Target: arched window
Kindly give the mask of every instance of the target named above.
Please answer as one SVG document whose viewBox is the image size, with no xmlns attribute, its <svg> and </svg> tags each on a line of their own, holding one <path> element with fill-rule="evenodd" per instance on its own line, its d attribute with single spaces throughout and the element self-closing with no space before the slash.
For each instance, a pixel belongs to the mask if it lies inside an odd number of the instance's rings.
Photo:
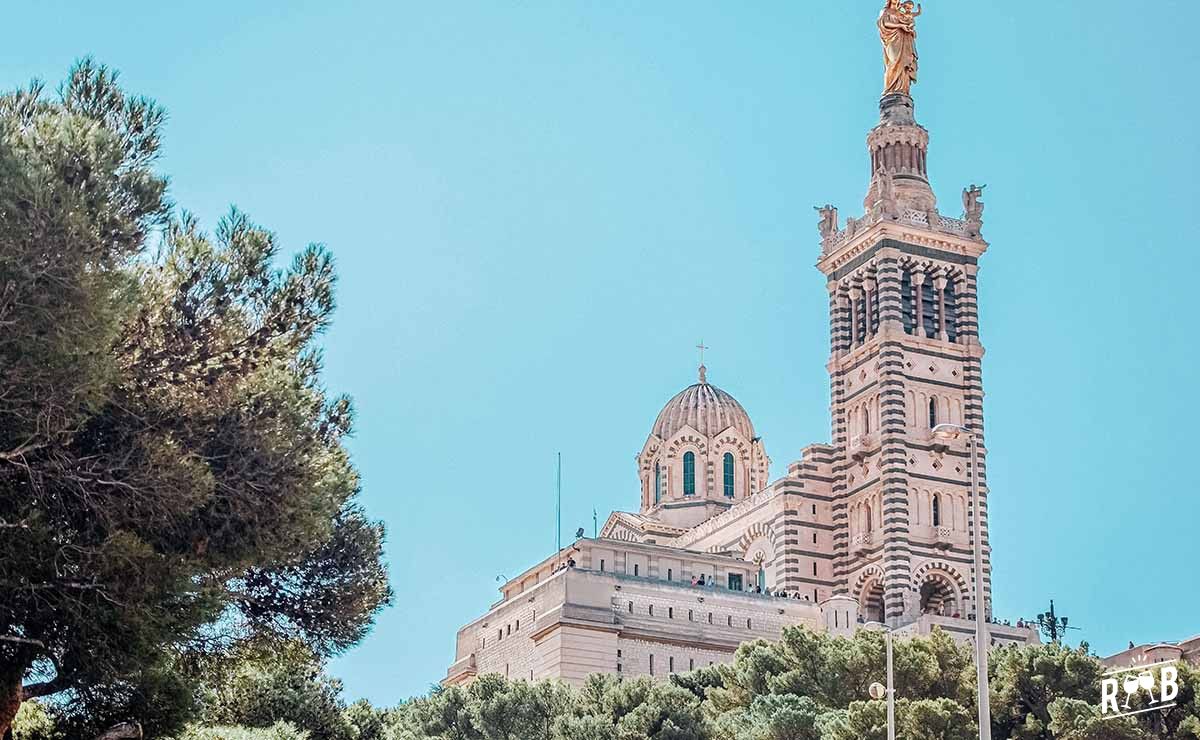
<svg viewBox="0 0 1200 740">
<path fill-rule="evenodd" d="M 871 532 L 873 525 L 873 513 L 871 508 L 869 504 L 865 506 L 865 526 L 864 528 L 866 532 Z"/>
<path fill-rule="evenodd" d="M 871 431 L 870 413 L 868 408 L 864 407 L 862 412 L 863 428 L 863 433 L 869 435 Z"/>
<path fill-rule="evenodd" d="M 929 427 L 931 430 L 938 425 L 938 417 L 937 398 L 931 396 L 929 400 L 929 407 L 928 411 L 929 417 Z"/>
<path fill-rule="evenodd" d="M 694 496 L 696 487 L 695 484 L 695 453 L 688 451 L 683 457 L 684 496 Z"/>
<path fill-rule="evenodd" d="M 661 469 L 660 464 L 656 462 L 654 476 L 654 502 L 656 505 L 660 503 L 662 490 L 661 482 Z"/>
<path fill-rule="evenodd" d="M 903 323 L 904 331 L 908 334 L 915 334 L 915 314 L 914 299 L 915 295 L 912 282 L 912 275 L 909 269 L 905 269 L 901 275 L 901 318 Z"/>
<path fill-rule="evenodd" d="M 723 479 L 724 497 L 733 499 L 735 495 L 735 463 L 733 454 L 726 452 L 723 458 Z"/>
<path fill-rule="evenodd" d="M 947 284 L 944 290 L 945 312 L 945 325 L 949 341 L 954 342 L 958 342 L 958 312 L 957 301 L 955 293 L 954 281 L 950 280 Z"/>
<path fill-rule="evenodd" d="M 933 526 L 940 526 L 941 518 L 940 494 L 934 492 L 932 500 L 932 522 Z"/>
</svg>

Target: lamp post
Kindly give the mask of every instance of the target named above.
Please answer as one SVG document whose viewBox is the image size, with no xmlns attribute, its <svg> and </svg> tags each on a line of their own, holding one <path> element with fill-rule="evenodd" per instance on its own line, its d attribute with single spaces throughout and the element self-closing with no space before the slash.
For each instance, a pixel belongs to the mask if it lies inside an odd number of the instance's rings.
<svg viewBox="0 0 1200 740">
<path fill-rule="evenodd" d="M 886 679 L 887 683 L 885 687 L 876 682 L 869 687 L 870 696 L 878 701 L 886 695 L 887 701 L 887 740 L 895 740 L 895 691 L 893 678 L 892 639 L 892 633 L 889 628 L 885 631 L 886 649 Z"/>
<path fill-rule="evenodd" d="M 1053 643 L 1057 643 L 1066 636 L 1065 634 L 1068 629 L 1080 629 L 1077 627 L 1072 627 L 1068 626 L 1069 620 L 1067 616 L 1058 617 L 1055 611 L 1055 606 L 1053 600 L 1050 600 L 1050 611 L 1037 615 L 1036 627 L 1048 637 Z"/>
<path fill-rule="evenodd" d="M 979 736 L 981 740 L 991 740 L 989 684 L 987 661 L 987 653 L 990 641 L 985 612 L 986 608 L 984 593 L 982 543 L 982 501 L 979 488 L 978 448 L 977 435 L 963 426 L 952 424 L 939 424 L 932 429 L 933 434 L 937 439 L 952 440 L 965 436 L 969 441 L 971 477 L 971 491 L 974 510 L 974 546 L 976 646 Z"/>
</svg>

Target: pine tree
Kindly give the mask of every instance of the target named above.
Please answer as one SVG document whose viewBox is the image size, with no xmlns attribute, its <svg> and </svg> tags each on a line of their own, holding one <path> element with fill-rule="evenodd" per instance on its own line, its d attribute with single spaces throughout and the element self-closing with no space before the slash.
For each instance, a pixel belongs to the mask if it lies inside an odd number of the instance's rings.
<svg viewBox="0 0 1200 740">
<path fill-rule="evenodd" d="M 331 256 L 319 245 L 302 249 L 286 270 L 275 267 L 281 249 L 272 235 L 235 210 L 208 236 L 190 216 L 173 216 L 165 177 L 155 170 L 165 114 L 153 102 L 125 93 L 111 71 L 86 59 L 75 67 L 55 98 L 37 84 L 0 98 L 0 733 L 6 731 L 23 700 L 52 696 L 107 720 L 146 710 L 167 730 L 187 714 L 189 662 L 251 640 L 277 638 L 302 641 L 320 656 L 338 652 L 359 641 L 390 592 L 381 559 L 382 530 L 354 503 L 360 482 L 343 444 L 354 417 L 350 400 L 325 392 L 315 340 L 332 319 L 335 277 Z"/>
</svg>

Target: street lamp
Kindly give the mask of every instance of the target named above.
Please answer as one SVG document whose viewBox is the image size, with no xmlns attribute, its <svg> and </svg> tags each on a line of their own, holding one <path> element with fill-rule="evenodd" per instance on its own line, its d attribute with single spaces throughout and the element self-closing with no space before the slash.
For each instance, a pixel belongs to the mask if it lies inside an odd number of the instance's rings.
<svg viewBox="0 0 1200 740">
<path fill-rule="evenodd" d="M 965 427 L 953 424 L 939 424 L 932 429 L 933 436 L 941 440 L 954 440 L 965 436 L 969 440 L 972 500 L 975 512 L 974 551 L 975 588 L 976 650 L 979 730 L 980 740 L 991 740 L 989 685 L 987 662 L 987 652 L 990 642 L 985 612 L 982 547 L 982 501 L 979 489 L 978 446 L 976 434 Z"/>
<path fill-rule="evenodd" d="M 882 699 L 886 694 L 887 702 L 887 740 L 895 740 L 895 714 L 894 710 L 895 694 L 893 675 L 892 631 L 888 628 L 885 632 L 886 646 L 886 688 L 877 682 L 870 684 L 869 693 L 872 698 L 876 700 Z"/>
</svg>

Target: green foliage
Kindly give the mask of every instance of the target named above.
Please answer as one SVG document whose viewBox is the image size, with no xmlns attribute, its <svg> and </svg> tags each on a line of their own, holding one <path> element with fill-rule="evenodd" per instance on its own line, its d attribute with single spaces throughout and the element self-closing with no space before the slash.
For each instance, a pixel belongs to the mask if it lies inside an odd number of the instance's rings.
<svg viewBox="0 0 1200 740">
<path fill-rule="evenodd" d="M 886 674 L 886 653 L 884 637 L 880 632 L 861 631 L 851 640 L 842 640 L 801 629 L 785 630 L 781 642 L 774 644 L 761 641 L 742 644 L 733 663 L 716 669 L 721 678 L 721 687 L 708 692 L 708 698 L 719 711 L 749 706 L 756 696 L 767 694 L 806 696 L 826 707 L 844 708 L 866 696 L 869 685 Z M 916 699 L 962 699 L 964 695 L 963 676 L 973 664 L 968 652 L 940 630 L 923 640 L 895 640 L 893 652 L 894 674 L 898 695 Z M 966 687 L 967 692 L 974 690 L 972 681 Z"/>
<path fill-rule="evenodd" d="M 63 740 L 65 736 L 59 729 L 52 714 L 40 702 L 30 701 L 23 704 L 15 717 L 12 726 L 14 740 Z"/>
<path fill-rule="evenodd" d="M 718 740 L 820 740 L 821 736 L 818 723 L 822 716 L 830 711 L 807 696 L 785 695 L 762 695 L 755 698 L 750 707 L 733 709 L 716 716 L 714 737 Z"/>
<path fill-rule="evenodd" d="M 293 644 L 253 653 L 236 662 L 217 680 L 208 682 L 201 691 L 199 721 L 205 725 L 267 727 L 283 718 L 305 730 L 313 740 L 358 740 L 354 727 L 346 713 L 341 697 L 342 683 L 325 675 L 321 661 L 302 645 Z"/>
<path fill-rule="evenodd" d="M 886 702 L 866 700 L 868 684 L 884 679 L 886 658 L 883 635 L 862 630 L 849 640 L 789 627 L 778 644 L 759 641 L 742 645 L 731 664 L 708 667 L 662 681 L 593 675 L 579 689 L 568 691 L 554 684 L 511 683 L 497 676 L 483 676 L 470 686 L 441 689 L 393 711 L 392 737 L 406 740 L 484 740 L 518 738 L 533 740 L 630 740 L 674 738 L 700 740 L 886 740 Z M 1200 740 L 1200 714 L 1194 687 L 1200 676 L 1195 669 L 1181 665 L 1179 708 L 1123 720 L 1101 719 L 1098 714 L 1099 680 L 1104 668 L 1088 651 L 1049 646 L 999 648 L 991 653 L 993 736 L 997 738 L 1045 738 L 1051 740 L 1147 740 L 1154 737 Z M 907 740 L 971 740 L 978 737 L 974 663 L 970 652 L 939 631 L 925 638 L 895 640 L 893 655 L 897 691 L 896 712 L 897 737 Z"/>
<path fill-rule="evenodd" d="M 279 722 L 265 728 L 225 727 L 191 728 L 179 737 L 178 740 L 309 740 L 309 734 L 296 728 L 293 724 L 285 722 Z"/>
<path fill-rule="evenodd" d="M 1047 708 L 1050 718 L 1048 729 L 1057 740 L 1147 740 L 1152 736 L 1134 718 L 1102 719 L 1098 710 L 1092 703 L 1075 699 L 1059 698 L 1052 701 Z"/>
<path fill-rule="evenodd" d="M 1056 643 L 1023 648 L 1013 646 L 1003 647 L 992 651 L 989 658 L 989 676 L 993 733 L 997 737 L 1019 737 L 1027 740 L 1052 737 L 1050 706 L 1057 698 L 1080 699 L 1098 704 L 1103 667 L 1094 656 L 1090 656 L 1084 648 L 1072 649 Z"/>
<path fill-rule="evenodd" d="M 323 659 L 302 643 L 255 645 L 213 657 L 196 667 L 210 677 L 198 694 L 200 719 L 178 739 L 297 737 L 342 740 L 886 740 L 886 703 L 852 696 L 836 682 L 864 686 L 884 676 L 881 636 L 863 631 L 849 640 L 797 629 L 787 629 L 780 644 L 760 642 L 744 645 L 730 665 L 714 666 L 660 680 L 593 675 L 577 690 L 556 682 L 527 683 L 486 674 L 467 686 L 436 688 L 428 695 L 391 709 L 378 709 L 363 700 L 347 707 L 341 697 L 341 684 L 323 673 Z M 1083 651 L 1051 645 L 997 650 L 992 653 L 994 737 L 1063 740 L 1147 740 L 1165 738 L 1200 740 L 1196 687 L 1200 671 L 1180 665 L 1178 708 L 1119 720 L 1100 718 L 1097 708 L 1100 661 Z M 896 702 L 897 735 L 904 740 L 973 740 L 977 735 L 973 664 L 967 651 L 940 632 L 925 638 L 896 640 L 893 653 L 900 698 Z M 17 728 L 28 728 L 30 740 L 54 740 L 82 735 L 55 725 L 39 707 L 24 714 Z M 859 674 L 843 673 L 825 681 L 825 671 L 858 670 Z M 1001 725 L 1013 730 L 1001 736 Z"/>
<path fill-rule="evenodd" d="M 126 94 L 108 69 L 84 60 L 52 98 L 38 85 L 0 97 L 0 388 L 0 637 L 0 707 L 16 707 L 15 697 L 53 697 L 63 708 L 62 722 L 83 736 L 111 719 L 140 718 L 151 736 L 172 732 L 191 713 L 195 664 L 249 641 L 299 640 L 323 656 L 357 643 L 391 593 L 381 561 L 383 532 L 355 504 L 360 482 L 343 443 L 353 426 L 351 401 L 325 392 L 315 340 L 331 321 L 335 278 L 331 256 L 317 244 L 300 250 L 285 269 L 277 269 L 281 250 L 273 235 L 235 210 L 206 235 L 191 216 L 173 217 L 165 177 L 155 171 L 164 113 L 150 101 Z M 12 719 L 0 708 L 0 733 Z"/>
<path fill-rule="evenodd" d="M 420 737 L 443 737 L 449 740 L 548 740 L 553 737 L 552 732 L 555 719 L 567 713 L 571 703 L 570 692 L 562 685 L 548 682 L 533 684 L 509 681 L 497 675 L 485 675 L 466 687 L 451 687 L 437 692 L 428 699 L 415 701 L 407 710 L 410 722 Z"/>
</svg>

